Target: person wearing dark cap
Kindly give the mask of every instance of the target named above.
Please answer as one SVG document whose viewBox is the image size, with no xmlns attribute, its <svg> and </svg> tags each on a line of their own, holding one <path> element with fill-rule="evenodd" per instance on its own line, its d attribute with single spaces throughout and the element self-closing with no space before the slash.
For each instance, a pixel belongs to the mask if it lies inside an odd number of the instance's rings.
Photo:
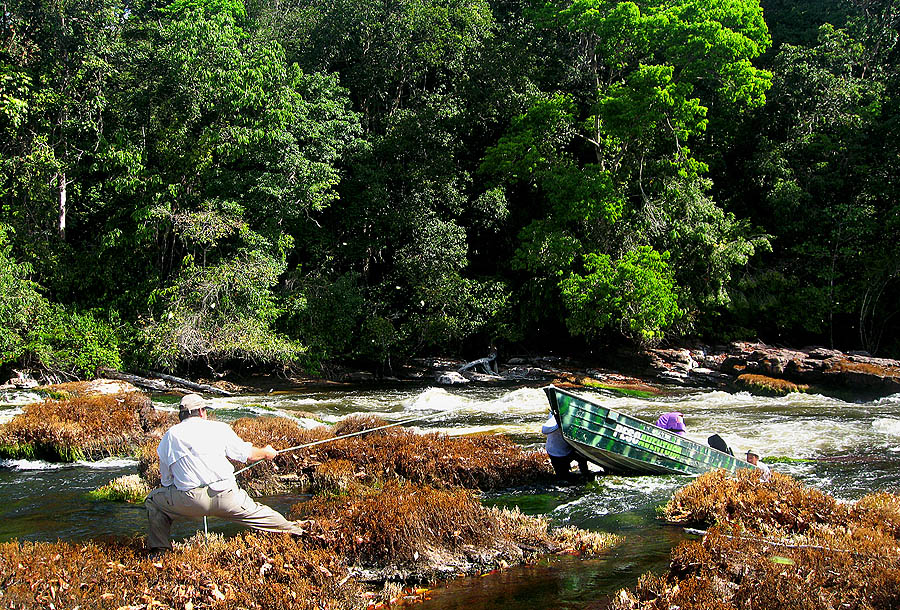
<svg viewBox="0 0 900 610">
<path fill-rule="evenodd" d="M 768 465 L 759 460 L 759 455 L 753 450 L 751 449 L 747 451 L 746 457 L 746 461 L 753 465 L 758 469 L 761 470 L 761 479 L 764 481 L 768 481 L 771 476 L 771 471 Z"/>
<path fill-rule="evenodd" d="M 158 450 L 161 485 L 150 493 L 145 501 L 149 522 L 147 546 L 153 554 L 172 549 L 170 537 L 173 520 L 214 516 L 240 523 L 256 529 L 289 533 L 299 535 L 305 533 L 299 526 L 268 506 L 256 502 L 237 485 L 229 458 L 239 462 L 256 461 L 264 459 L 273 460 L 278 453 L 272 446 L 258 447 L 241 439 L 228 424 L 207 419 L 208 404 L 200 395 L 190 394 L 182 398 L 179 411 L 180 422 L 169 429 L 161 439 Z"/>
<path fill-rule="evenodd" d="M 573 475 L 570 470 L 573 461 L 577 462 L 582 477 L 590 477 L 591 473 L 588 467 L 586 458 L 578 454 L 574 450 L 564 439 L 552 410 L 542 427 L 542 433 L 546 435 L 545 448 L 549 456 L 551 464 L 558 478 L 562 480 L 573 480 Z"/>
</svg>

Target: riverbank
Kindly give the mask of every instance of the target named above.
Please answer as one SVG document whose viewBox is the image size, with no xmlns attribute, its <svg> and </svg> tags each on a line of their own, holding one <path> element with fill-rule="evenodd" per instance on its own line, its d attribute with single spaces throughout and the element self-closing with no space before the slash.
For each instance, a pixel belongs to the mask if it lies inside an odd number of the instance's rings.
<svg viewBox="0 0 900 610">
<path fill-rule="evenodd" d="M 373 384 L 385 386 L 412 383 L 450 386 L 470 384 L 572 385 L 657 395 L 666 386 L 722 389 L 728 391 L 746 391 L 761 395 L 783 395 L 793 392 L 811 392 L 834 395 L 883 396 L 900 393 L 900 361 L 874 357 L 862 352 L 847 353 L 821 347 L 785 348 L 755 342 L 737 341 L 727 345 L 693 344 L 689 346 L 646 349 L 620 349 L 593 359 L 581 359 L 550 355 L 514 355 L 502 360 L 494 354 L 472 361 L 443 357 L 415 357 L 384 376 L 343 364 L 332 364 L 327 375 L 318 376 L 298 373 L 275 375 L 235 376 L 219 379 L 196 378 L 186 379 L 160 373 L 144 372 L 140 375 L 110 370 L 102 371 L 114 383 L 134 384 L 148 392 L 198 392 L 224 395 L 278 393 L 321 390 L 336 390 Z M 36 389 L 50 392 L 79 384 L 41 385 L 39 372 L 17 371 L 0 389 Z"/>
</svg>

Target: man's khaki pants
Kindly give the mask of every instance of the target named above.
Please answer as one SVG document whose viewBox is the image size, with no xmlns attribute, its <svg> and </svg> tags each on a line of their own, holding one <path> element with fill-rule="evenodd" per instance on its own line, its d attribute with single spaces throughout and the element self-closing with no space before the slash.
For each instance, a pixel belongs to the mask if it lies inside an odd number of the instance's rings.
<svg viewBox="0 0 900 610">
<path fill-rule="evenodd" d="M 173 485 L 157 488 L 150 493 L 145 501 L 149 520 L 149 529 L 147 545 L 150 549 L 172 549 L 170 537 L 172 522 L 177 519 L 194 519 L 206 516 L 214 516 L 243 524 L 255 529 L 286 532 L 298 535 L 304 533 L 300 527 L 284 518 L 280 513 L 265 505 L 256 502 L 242 489 L 234 488 L 219 492 L 202 487 L 181 492 Z"/>
</svg>

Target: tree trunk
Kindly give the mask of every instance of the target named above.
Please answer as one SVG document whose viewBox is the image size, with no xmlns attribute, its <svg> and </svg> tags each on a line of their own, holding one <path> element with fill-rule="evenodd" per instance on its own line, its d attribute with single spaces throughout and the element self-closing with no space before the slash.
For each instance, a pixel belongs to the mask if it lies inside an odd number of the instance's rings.
<svg viewBox="0 0 900 610">
<path fill-rule="evenodd" d="M 58 223 L 57 227 L 59 236 L 61 240 L 65 241 L 67 206 L 67 190 L 66 175 L 64 171 L 60 171 L 57 175 L 58 183 Z"/>
</svg>

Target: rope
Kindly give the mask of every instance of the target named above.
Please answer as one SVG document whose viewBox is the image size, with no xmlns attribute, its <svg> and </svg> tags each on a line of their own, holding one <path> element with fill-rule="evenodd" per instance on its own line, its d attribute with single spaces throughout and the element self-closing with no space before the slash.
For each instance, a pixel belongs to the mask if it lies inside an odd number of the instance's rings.
<svg viewBox="0 0 900 610">
<path fill-rule="evenodd" d="M 311 442 L 283 449 L 277 451 L 276 455 L 300 449 L 348 438 L 410 423 L 430 419 L 446 413 L 438 412 L 430 415 L 403 420 L 374 428 L 367 429 L 330 438 Z M 252 463 L 234 472 L 235 477 L 239 474 L 267 460 L 263 459 Z"/>
</svg>

